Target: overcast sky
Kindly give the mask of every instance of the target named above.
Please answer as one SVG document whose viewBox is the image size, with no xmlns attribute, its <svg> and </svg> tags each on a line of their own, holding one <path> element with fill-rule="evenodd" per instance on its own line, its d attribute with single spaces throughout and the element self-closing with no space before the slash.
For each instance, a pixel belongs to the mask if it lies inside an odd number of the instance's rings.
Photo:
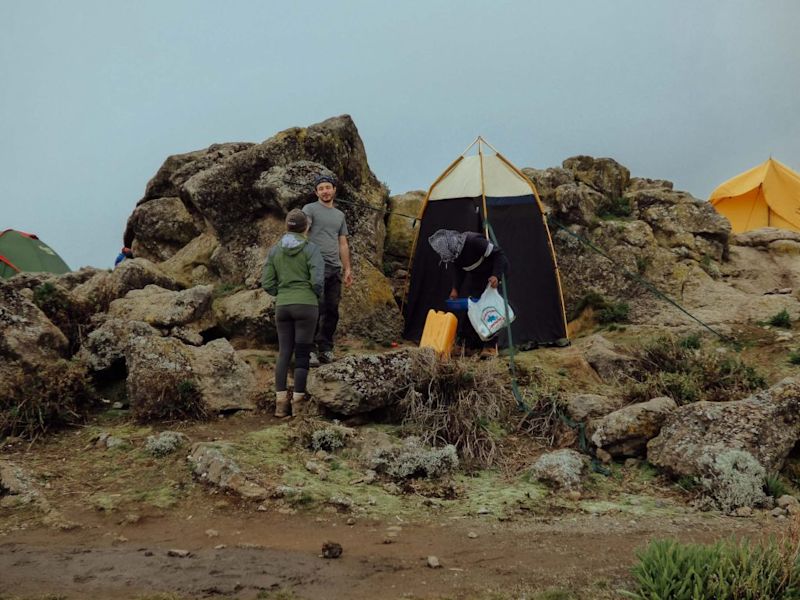
<svg viewBox="0 0 800 600">
<path fill-rule="evenodd" d="M 259 142 L 290 126 L 306 126 L 345 112 L 352 115 L 364 141 L 372 170 L 396 193 L 425 188 L 480 133 L 521 168 L 556 166 L 567 156 L 582 154 L 613 157 L 639 176 L 667 179 L 702 199 L 718 184 L 771 156 L 800 170 L 800 0 L 462 0 L 346 1 L 74 0 L 68 1 L 0 0 L 0 227 L 35 232 L 72 266 L 110 267 L 120 247 L 125 223 L 149 180 L 167 156 L 230 141 Z"/>
</svg>

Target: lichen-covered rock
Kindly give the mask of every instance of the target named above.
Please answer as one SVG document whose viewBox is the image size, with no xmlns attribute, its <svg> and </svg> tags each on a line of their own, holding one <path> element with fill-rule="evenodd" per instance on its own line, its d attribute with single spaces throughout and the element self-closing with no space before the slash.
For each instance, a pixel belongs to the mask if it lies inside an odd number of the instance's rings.
<svg viewBox="0 0 800 600">
<path fill-rule="evenodd" d="M 201 218 L 190 213 L 179 197 L 161 197 L 139 204 L 129 219 L 127 227 L 131 230 L 134 237 L 132 248 L 134 256 L 160 262 L 169 258 L 179 249 L 201 233 L 204 226 Z"/>
<path fill-rule="evenodd" d="M 425 349 L 404 349 L 388 353 L 356 356 L 352 355 L 330 364 L 324 365 L 312 371 L 308 384 L 308 390 L 318 405 L 338 414 L 349 415 L 364 413 L 392 405 L 398 401 L 413 378 L 414 357 L 419 353 L 427 353 Z"/>
<path fill-rule="evenodd" d="M 440 448 L 431 448 L 424 446 L 417 437 L 408 437 L 403 440 L 402 444 L 396 445 L 389 448 L 378 448 L 373 451 L 369 465 L 375 472 L 386 475 L 395 480 L 401 480 L 421 477 L 433 479 L 452 474 L 458 468 L 459 462 L 455 446 L 447 445 Z"/>
<path fill-rule="evenodd" d="M 0 460 L 0 507 L 11 507 L 33 504 L 37 505 L 41 508 L 49 508 L 46 501 L 35 486 L 30 476 L 23 468 L 8 460 Z"/>
<path fill-rule="evenodd" d="M 667 397 L 658 397 L 648 401 L 623 407 L 601 418 L 596 426 L 591 440 L 597 447 L 605 450 L 615 457 L 633 457 L 643 455 L 648 441 L 657 435 L 666 419 L 677 407 L 675 401 Z"/>
<path fill-rule="evenodd" d="M 179 432 L 169 431 L 163 431 L 155 435 L 148 436 L 145 445 L 145 450 L 154 456 L 158 457 L 162 457 L 174 452 L 181 447 L 188 443 L 189 439 L 185 434 Z"/>
<path fill-rule="evenodd" d="M 131 338 L 126 351 L 128 374 L 126 383 L 128 399 L 135 414 L 138 406 L 150 406 L 153 401 L 168 403 L 173 402 L 183 381 L 196 385 L 206 409 L 215 412 L 244 409 L 254 409 L 260 392 L 252 371 L 243 360 L 238 357 L 229 342 L 220 338 L 200 347 L 189 346 L 173 338 L 151 336 Z"/>
<path fill-rule="evenodd" d="M 621 197 L 630 180 L 630 173 L 628 169 L 610 158 L 597 158 L 582 155 L 565 159 L 562 163 L 563 168 L 573 173 L 576 179 L 598 191 L 611 201 Z"/>
<path fill-rule="evenodd" d="M 531 475 L 540 481 L 544 482 L 557 488 L 569 491 L 580 489 L 583 475 L 586 473 L 589 461 L 587 456 L 570 449 L 562 449 L 556 451 L 545 453 L 536 460 L 530 468 Z"/>
<path fill-rule="evenodd" d="M 97 273 L 92 277 L 72 290 L 73 296 L 85 305 L 91 307 L 96 312 L 105 312 L 112 301 L 123 296 L 132 290 L 138 290 L 150 285 L 155 285 L 168 290 L 175 290 L 180 288 L 180 284 L 150 261 L 144 258 L 134 258 L 123 261 L 112 271 L 102 271 Z"/>
<path fill-rule="evenodd" d="M 218 281 L 218 276 L 214 273 L 212 265 L 212 257 L 216 256 L 219 249 L 219 239 L 211 232 L 203 232 L 177 251 L 167 260 L 159 264 L 162 271 L 170 276 L 183 287 L 192 287 L 196 285 L 212 284 Z"/>
<path fill-rule="evenodd" d="M 637 368 L 637 363 L 636 359 L 617 350 L 614 345 L 600 334 L 595 334 L 586 341 L 584 352 L 585 357 L 587 361 L 597 373 L 605 380 L 612 380 L 622 375 L 630 373 Z"/>
<path fill-rule="evenodd" d="M 202 480 L 225 491 L 230 491 L 250 500 L 262 500 L 268 497 L 268 491 L 257 483 L 247 478 L 242 472 L 238 464 L 227 454 L 230 450 L 229 444 L 201 442 L 193 445 L 190 453 L 187 459 L 194 474 Z"/>
<path fill-rule="evenodd" d="M 33 294 L 27 289 L 17 290 L 0 280 L 0 356 L 3 365 L 15 361 L 31 367 L 66 356 L 68 341 L 66 337 L 33 302 Z"/>
<path fill-rule="evenodd" d="M 534 184 L 540 199 L 548 211 L 552 211 L 555 206 L 555 194 L 558 187 L 567 184 L 572 184 L 576 183 L 574 174 L 569 170 L 558 167 L 543 169 L 523 168 L 522 171 Z"/>
<path fill-rule="evenodd" d="M 385 248 L 386 258 L 390 257 L 406 261 L 410 258 L 415 235 L 417 230 L 414 226 L 415 220 L 418 215 L 426 194 L 424 191 L 411 191 L 400 195 L 392 196 L 389 200 L 389 208 L 390 212 L 387 222 L 387 230 Z"/>
<path fill-rule="evenodd" d="M 768 473 L 779 472 L 786 457 L 800 438 L 800 383 L 794 379 L 785 379 L 775 386 L 742 400 L 726 402 L 699 402 L 682 406 L 672 413 L 661 428 L 660 434 L 647 444 L 647 461 L 677 476 L 703 476 L 709 462 L 729 450 L 740 450 L 750 453 Z"/>
<path fill-rule="evenodd" d="M 219 326 L 229 338 L 235 338 L 245 343 L 249 342 L 253 344 L 273 343 L 278 340 L 275 324 L 275 313 L 274 298 L 270 296 L 262 289 L 241 291 L 234 294 L 216 299 L 213 304 L 214 317 Z"/>
<path fill-rule="evenodd" d="M 132 338 L 162 335 L 158 330 L 144 322 L 113 318 L 109 318 L 87 336 L 78 355 L 83 362 L 93 371 L 97 372 L 107 370 L 120 361 L 124 361 L 128 344 Z"/>
<path fill-rule="evenodd" d="M 168 328 L 191 324 L 195 330 L 202 330 L 212 325 L 211 307 L 213 286 L 198 286 L 182 291 L 173 291 L 161 288 L 155 285 L 148 285 L 143 289 L 130 291 L 125 296 L 112 302 L 108 311 L 109 317 L 144 322 L 155 327 Z"/>
<path fill-rule="evenodd" d="M 602 205 L 604 198 L 602 194 L 583 183 L 562 184 L 555 190 L 553 206 L 553 215 L 563 223 L 572 224 L 587 225 L 596 220 L 598 208 Z"/>
<path fill-rule="evenodd" d="M 575 393 L 577 394 L 566 394 L 563 405 L 566 415 L 576 422 L 587 423 L 591 420 L 601 418 L 619 409 L 623 406 L 624 402 L 620 397 L 610 397 L 594 394 Z"/>
<path fill-rule="evenodd" d="M 764 468 L 748 451 L 728 449 L 715 455 L 705 455 L 699 460 L 699 465 L 702 470 L 699 480 L 701 485 L 707 496 L 711 498 L 719 509 L 725 512 L 731 512 L 743 507 L 765 506 L 766 496 L 763 488 L 766 472 Z"/>
</svg>

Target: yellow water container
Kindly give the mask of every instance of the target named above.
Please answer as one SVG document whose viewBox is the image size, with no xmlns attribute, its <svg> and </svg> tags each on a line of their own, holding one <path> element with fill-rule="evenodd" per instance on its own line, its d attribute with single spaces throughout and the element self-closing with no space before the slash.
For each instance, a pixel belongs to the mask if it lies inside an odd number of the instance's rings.
<svg viewBox="0 0 800 600">
<path fill-rule="evenodd" d="M 430 309 L 427 315 L 425 324 L 420 342 L 420 347 L 428 347 L 433 348 L 440 356 L 449 357 L 455 341 L 457 326 L 457 319 L 454 314 L 447 312 L 437 311 Z"/>
</svg>

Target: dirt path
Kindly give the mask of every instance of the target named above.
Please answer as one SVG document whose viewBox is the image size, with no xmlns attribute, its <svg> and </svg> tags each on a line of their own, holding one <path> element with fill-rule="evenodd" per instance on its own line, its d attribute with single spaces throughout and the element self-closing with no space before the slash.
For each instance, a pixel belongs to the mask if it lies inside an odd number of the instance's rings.
<svg viewBox="0 0 800 600">
<path fill-rule="evenodd" d="M 747 520 L 697 514 L 671 519 L 578 515 L 538 520 L 530 518 L 501 522 L 491 517 L 462 518 L 418 524 L 395 521 L 358 521 L 348 526 L 346 515 L 280 515 L 275 513 L 190 519 L 173 515 L 123 525 L 87 512 L 81 528 L 66 532 L 42 528 L 10 532 L 0 538 L 0 571 L 3 591 L 27 597 L 57 592 L 68 598 L 135 598 L 161 591 L 191 598 L 219 597 L 254 598 L 265 591 L 288 590 L 297 598 L 358 599 L 387 598 L 470 598 L 493 592 L 508 594 L 552 588 L 581 591 L 581 598 L 615 598 L 613 590 L 625 584 L 636 549 L 655 537 L 676 537 L 683 540 L 709 541 L 731 534 L 753 536 L 772 524 L 766 518 Z M 324 541 L 338 542 L 345 549 L 340 559 L 328 560 L 319 557 Z M 429 568 L 427 556 L 437 556 L 442 568 Z M 187 550 L 189 557 L 168 556 L 169 549 Z"/>
</svg>

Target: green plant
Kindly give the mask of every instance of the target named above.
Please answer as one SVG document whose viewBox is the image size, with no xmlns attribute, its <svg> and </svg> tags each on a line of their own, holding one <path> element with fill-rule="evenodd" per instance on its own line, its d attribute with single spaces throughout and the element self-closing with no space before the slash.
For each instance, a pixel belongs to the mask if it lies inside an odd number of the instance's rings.
<svg viewBox="0 0 800 600">
<path fill-rule="evenodd" d="M 602 219 L 625 218 L 630 217 L 633 211 L 633 205 L 630 199 L 625 197 L 618 197 L 613 199 L 609 199 L 605 201 L 598 207 L 597 214 Z"/>
<path fill-rule="evenodd" d="M 766 476 L 764 480 L 764 490 L 767 495 L 777 499 L 787 494 L 788 492 L 788 486 L 780 476 L 779 474 L 773 473 Z"/>
<path fill-rule="evenodd" d="M 766 387 L 766 379 L 755 369 L 737 357 L 722 355 L 715 351 L 704 351 L 700 348 L 692 348 L 695 342 L 667 336 L 651 340 L 634 352 L 640 367 L 631 374 L 631 380 L 624 393 L 628 402 L 642 402 L 657 396 L 670 396 L 680 405 L 702 400 L 724 401 L 738 399 L 747 394 Z"/>
<path fill-rule="evenodd" d="M 638 561 L 632 571 L 636 587 L 635 592 L 624 592 L 626 596 L 640 600 L 668 599 L 673 600 L 771 600 L 796 599 L 800 590 L 800 572 L 798 568 L 798 555 L 800 551 L 796 525 L 789 534 L 781 539 L 773 538 L 762 544 L 751 544 L 746 541 L 725 540 L 710 546 L 698 544 L 683 544 L 670 540 L 656 540 L 637 554 Z"/>
<path fill-rule="evenodd" d="M 689 350 L 695 350 L 700 349 L 701 345 L 701 335 L 698 333 L 692 333 L 680 339 L 678 343 L 680 347 Z"/>
<path fill-rule="evenodd" d="M 623 323 L 628 321 L 630 308 L 628 303 L 622 302 L 617 303 L 610 303 L 598 313 L 598 321 L 602 324 L 607 324 L 623 322 Z"/>
<path fill-rule="evenodd" d="M 791 318 L 787 310 L 784 309 L 774 315 L 768 320 L 768 324 L 772 326 L 781 328 L 790 329 L 791 327 Z"/>
<path fill-rule="evenodd" d="M 800 365 L 800 350 L 794 350 L 790 352 L 789 357 L 789 363 L 795 365 Z"/>
</svg>

